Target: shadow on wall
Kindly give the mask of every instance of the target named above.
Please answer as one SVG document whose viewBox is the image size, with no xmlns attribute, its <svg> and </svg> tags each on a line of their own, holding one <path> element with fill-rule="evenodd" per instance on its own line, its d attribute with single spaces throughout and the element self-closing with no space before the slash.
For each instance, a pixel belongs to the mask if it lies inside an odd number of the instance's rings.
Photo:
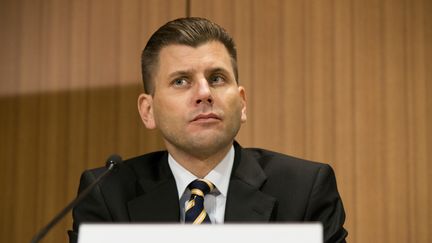
<svg viewBox="0 0 432 243">
<path fill-rule="evenodd" d="M 92 89 L 28 94 L 15 96 L 0 97 L 0 110 L 1 114 L 0 125 L 0 152 L 3 156 L 1 163 L 0 177 L 5 188 L 0 204 L 1 212 L 1 227 L 0 242 L 27 242 L 36 231 L 75 196 L 81 172 L 85 169 L 103 166 L 106 158 L 113 153 L 118 153 L 124 158 L 132 157 L 147 152 L 162 149 L 164 144 L 158 132 L 147 130 L 141 122 L 137 108 L 137 98 L 142 89 L 142 85 L 116 86 Z M 65 230 L 71 227 L 70 215 L 47 236 L 55 242 L 66 242 Z"/>
</svg>

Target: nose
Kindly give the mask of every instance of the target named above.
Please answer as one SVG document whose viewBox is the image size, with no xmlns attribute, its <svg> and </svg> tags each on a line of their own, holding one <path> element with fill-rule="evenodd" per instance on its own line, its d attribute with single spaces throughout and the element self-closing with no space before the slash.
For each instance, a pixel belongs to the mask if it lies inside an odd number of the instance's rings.
<svg viewBox="0 0 432 243">
<path fill-rule="evenodd" d="M 204 77 L 197 82 L 197 87 L 196 98 L 195 102 L 197 105 L 200 104 L 204 103 L 207 104 L 213 104 L 213 101 L 212 92 L 208 82 Z"/>
</svg>

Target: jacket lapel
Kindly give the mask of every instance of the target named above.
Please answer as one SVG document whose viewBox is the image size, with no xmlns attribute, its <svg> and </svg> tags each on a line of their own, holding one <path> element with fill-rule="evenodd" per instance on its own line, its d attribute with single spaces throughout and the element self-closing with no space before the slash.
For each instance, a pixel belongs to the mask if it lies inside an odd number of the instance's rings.
<svg viewBox="0 0 432 243">
<path fill-rule="evenodd" d="M 267 178 L 256 159 L 250 155 L 235 142 L 235 159 L 228 192 L 225 213 L 225 222 L 261 222 L 270 221 L 276 202 L 275 198 L 260 191 L 261 187 Z M 129 215 L 132 222 L 179 222 L 179 202 L 177 189 L 175 180 L 169 167 L 166 153 L 166 156 L 162 156 L 161 160 L 153 162 L 158 164 L 158 169 L 150 176 L 147 175 L 141 176 L 138 182 L 139 191 L 142 191 L 139 196 L 129 201 L 128 204 Z"/>
<path fill-rule="evenodd" d="M 153 176 L 141 176 L 138 181 L 139 191 L 142 191 L 142 194 L 128 202 L 128 208 L 131 221 L 140 222 L 179 222 L 179 202 L 177 189 L 175 180 L 169 167 L 167 159 L 167 156 L 163 156 L 160 161 L 154 161 L 154 163 L 158 163 L 158 169 L 155 171 Z"/>
<path fill-rule="evenodd" d="M 227 197 L 225 216 L 225 222 L 261 222 L 270 221 L 276 202 L 275 198 L 260 191 L 261 187 L 267 178 L 256 159 L 251 156 L 236 143 L 235 144 L 235 159 Z"/>
</svg>

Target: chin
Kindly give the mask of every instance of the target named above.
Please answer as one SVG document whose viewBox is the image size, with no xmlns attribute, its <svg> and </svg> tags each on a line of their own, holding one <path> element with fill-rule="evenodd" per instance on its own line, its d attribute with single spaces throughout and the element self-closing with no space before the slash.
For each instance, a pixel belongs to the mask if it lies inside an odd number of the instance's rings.
<svg viewBox="0 0 432 243">
<path fill-rule="evenodd" d="M 223 149 L 232 144 L 233 140 L 232 138 L 216 136 L 212 135 L 208 135 L 199 139 L 193 139 L 193 140 L 190 144 L 191 152 L 195 152 L 199 151 L 206 154 L 210 153 L 216 153 Z"/>
<path fill-rule="evenodd" d="M 233 128 L 229 129 L 208 129 L 197 131 L 192 131 L 187 129 L 180 133 L 175 134 L 165 134 L 164 136 L 166 142 L 173 145 L 173 146 L 190 154 L 201 157 L 208 156 L 225 150 L 232 145 L 234 138 L 237 133 L 238 129 Z M 171 135 L 169 136 L 165 136 L 166 135 Z"/>
</svg>

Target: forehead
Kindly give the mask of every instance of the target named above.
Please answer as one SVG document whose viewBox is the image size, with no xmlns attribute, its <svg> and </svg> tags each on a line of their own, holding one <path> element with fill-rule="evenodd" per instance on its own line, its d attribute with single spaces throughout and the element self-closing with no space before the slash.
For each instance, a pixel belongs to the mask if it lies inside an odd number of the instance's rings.
<svg viewBox="0 0 432 243">
<path fill-rule="evenodd" d="M 212 42 L 207 42 L 196 47 L 188 46 L 189 45 L 173 44 L 163 47 L 159 54 L 159 61 L 158 74 L 167 74 L 181 70 L 200 70 L 217 67 L 225 69 L 230 72 L 233 72 L 231 64 L 231 58 L 225 46 L 221 43 L 217 41 L 210 41 Z"/>
</svg>

